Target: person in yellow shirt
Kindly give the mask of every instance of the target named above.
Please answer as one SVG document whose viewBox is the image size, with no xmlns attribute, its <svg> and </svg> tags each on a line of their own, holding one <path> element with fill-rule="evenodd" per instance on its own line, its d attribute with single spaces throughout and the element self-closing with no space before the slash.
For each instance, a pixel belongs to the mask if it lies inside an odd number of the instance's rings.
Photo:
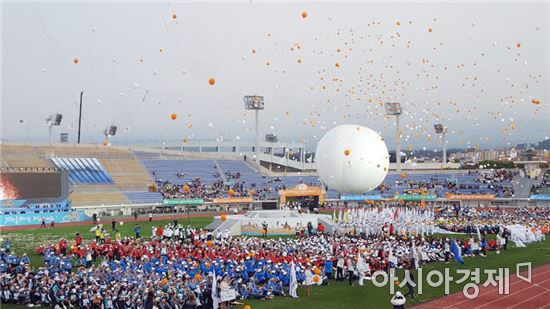
<svg viewBox="0 0 550 309">
<path fill-rule="evenodd" d="M 100 243 L 99 242 L 101 237 L 102 232 L 101 234 L 101 230 L 99 226 L 97 228 L 96 226 L 95 233 L 96 242 Z"/>
</svg>

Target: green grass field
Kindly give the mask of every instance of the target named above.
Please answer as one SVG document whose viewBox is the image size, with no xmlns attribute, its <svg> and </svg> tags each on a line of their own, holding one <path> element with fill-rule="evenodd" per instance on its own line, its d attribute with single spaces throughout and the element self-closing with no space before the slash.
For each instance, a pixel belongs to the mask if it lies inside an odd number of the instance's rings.
<svg viewBox="0 0 550 309">
<path fill-rule="evenodd" d="M 356 308 L 391 308 L 389 301 L 391 297 L 388 285 L 381 288 L 376 287 L 369 281 L 365 281 L 365 286 L 358 286 L 356 281 L 352 287 L 346 282 L 337 282 L 331 279 L 328 286 L 313 287 L 313 295 L 305 298 L 305 292 L 301 286 L 298 290 L 299 298 L 277 297 L 272 300 L 248 300 L 244 302 L 254 309 L 261 308 Z M 461 265 L 454 262 L 450 264 L 440 263 L 434 263 L 423 266 L 424 283 L 427 273 L 431 270 L 438 270 L 443 271 L 445 267 L 451 268 L 451 275 L 456 275 L 456 269 L 471 269 L 480 268 L 482 284 L 486 278 L 483 269 L 496 269 L 500 267 L 509 267 L 511 274 L 515 272 L 515 263 L 531 262 L 533 267 L 550 263 L 550 239 L 544 242 L 532 244 L 525 248 L 516 248 L 512 246 L 507 250 L 498 255 L 491 251 L 486 258 L 481 257 L 465 258 L 465 264 Z M 93 239 L 93 235 L 89 231 L 92 225 L 76 227 L 59 227 L 52 229 L 34 229 L 2 233 L 1 238 L 12 240 L 12 248 L 18 254 L 25 252 L 31 257 L 32 265 L 36 267 L 42 264 L 42 258 L 34 253 L 39 244 L 56 242 L 62 237 L 72 240 L 76 232 L 80 232 L 86 240 Z M 445 295 L 443 286 L 432 288 L 424 284 L 424 290 L 422 295 L 418 295 L 414 301 L 408 299 L 407 306 L 430 300 Z M 203 227 L 212 221 L 211 217 L 186 219 L 185 217 L 177 220 L 184 225 L 190 224 L 196 227 Z M 150 237 L 151 227 L 172 222 L 168 221 L 139 222 L 142 229 L 142 236 L 146 238 Z M 126 223 L 120 229 L 122 235 L 134 235 L 134 222 L 128 218 Z M 460 285 L 450 284 L 451 292 L 460 291 L 464 284 L 471 282 L 467 280 Z M 21 306 L 9 306 L 3 305 L 2 308 L 21 308 Z M 397 272 L 398 276 L 403 279 L 403 272 Z M 110 222 L 105 222 L 106 228 L 110 229 Z M 406 292 L 406 288 L 402 288 L 402 292 Z M 418 274 L 414 276 L 418 279 Z"/>
</svg>

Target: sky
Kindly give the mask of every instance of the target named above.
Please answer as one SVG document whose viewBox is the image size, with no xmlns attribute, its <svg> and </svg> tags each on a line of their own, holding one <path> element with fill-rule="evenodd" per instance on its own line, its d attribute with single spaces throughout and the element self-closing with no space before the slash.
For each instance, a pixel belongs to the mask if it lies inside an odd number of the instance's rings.
<svg viewBox="0 0 550 309">
<path fill-rule="evenodd" d="M 68 132 L 70 141 L 75 143 L 78 121 L 79 95 L 83 91 L 82 143 L 101 143 L 103 128 L 112 124 L 120 128 L 112 143 L 157 143 L 162 140 L 174 144 L 195 139 L 213 139 L 222 135 L 225 140 L 253 141 L 254 114 L 244 110 L 243 96 L 250 94 L 264 95 L 266 109 L 260 112 L 260 134 L 276 133 L 282 141 L 306 142 L 312 148 L 326 131 L 339 124 L 361 124 L 379 132 L 392 150 L 395 139 L 395 119 L 385 117 L 383 102 L 400 101 L 405 112 L 401 117 L 402 149 L 438 149 L 440 141 L 433 128 L 435 122 L 448 126 L 447 146 L 462 148 L 504 146 L 543 140 L 550 135 L 549 82 L 549 6 L 547 2 L 529 3 L 441 3 L 437 2 L 407 3 L 318 3 L 220 2 L 198 3 L 83 2 L 79 3 L 47 2 L 22 3 L 9 1 L 2 4 L 2 73 L 1 138 L 5 141 L 48 142 L 48 129 L 43 120 L 51 113 L 60 113 L 64 116 L 61 126 L 53 130 L 56 141 L 60 132 Z"/>
</svg>

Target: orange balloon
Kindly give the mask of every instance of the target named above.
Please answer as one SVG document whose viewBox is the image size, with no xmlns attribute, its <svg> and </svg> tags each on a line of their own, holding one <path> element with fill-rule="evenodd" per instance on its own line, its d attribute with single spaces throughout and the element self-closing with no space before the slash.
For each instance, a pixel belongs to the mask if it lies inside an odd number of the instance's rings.
<svg viewBox="0 0 550 309">
<path fill-rule="evenodd" d="M 340 66 L 340 64 L 339 63 L 335 63 L 335 67 L 339 68 Z"/>
<path fill-rule="evenodd" d="M 209 80 L 209 84 L 212 85 L 214 85 L 216 82 L 214 78 L 210 78 Z"/>
<path fill-rule="evenodd" d="M 178 16 L 174 13 L 173 15 L 172 13 L 172 19 L 176 19 L 177 17 Z"/>
<path fill-rule="evenodd" d="M 172 120 L 176 120 L 177 118 L 177 114 L 173 113 L 172 113 L 170 117 L 171 117 Z"/>
<path fill-rule="evenodd" d="M 319 276 L 317 274 L 316 276 L 314 276 L 313 280 L 316 284 L 319 280 Z"/>
<path fill-rule="evenodd" d="M 221 217 L 221 221 L 224 222 L 228 219 L 227 218 L 226 215 L 222 215 Z"/>
<path fill-rule="evenodd" d="M 235 195 L 235 191 L 233 189 L 229 189 L 228 191 L 228 195 L 230 196 L 234 196 Z"/>
<path fill-rule="evenodd" d="M 167 284 L 168 282 L 167 278 L 163 278 L 161 281 L 161 283 L 163 286 Z"/>
<path fill-rule="evenodd" d="M 532 101 L 533 104 L 539 105 L 541 103 L 539 102 L 541 101 L 534 99 Z"/>
<path fill-rule="evenodd" d="M 189 192 L 190 190 L 190 188 L 187 184 L 183 186 L 183 191 L 185 192 Z"/>
<path fill-rule="evenodd" d="M 516 43 L 516 47 L 519 48 L 521 47 L 521 43 L 517 42 L 519 43 Z"/>
<path fill-rule="evenodd" d="M 344 152 L 344 153 L 347 157 L 348 155 L 349 157 L 350 151 L 349 149 L 345 149 Z"/>
<path fill-rule="evenodd" d="M 78 64 L 79 62 L 79 60 L 76 56 L 73 60 L 74 65 L 75 64 Z"/>
<path fill-rule="evenodd" d="M 308 13 L 305 11 L 304 10 L 301 14 L 302 18 L 304 18 L 304 19 L 308 17 Z"/>
<path fill-rule="evenodd" d="M 397 26 L 400 26 L 400 22 L 398 20 L 396 23 Z"/>
<path fill-rule="evenodd" d="M 251 306 L 249 305 L 245 305 L 243 309 L 251 309 Z"/>
<path fill-rule="evenodd" d="M 200 274 L 196 274 L 195 277 L 196 280 L 199 281 L 201 277 Z"/>
<path fill-rule="evenodd" d="M 207 246 L 211 247 L 213 243 L 212 244 L 212 240 L 208 240 L 207 242 Z"/>
<path fill-rule="evenodd" d="M 320 273 L 320 269 L 316 267 L 314 270 L 314 273 L 317 275 L 321 274 Z"/>
<path fill-rule="evenodd" d="M 432 32 L 432 28 L 428 28 L 428 32 Z"/>
</svg>

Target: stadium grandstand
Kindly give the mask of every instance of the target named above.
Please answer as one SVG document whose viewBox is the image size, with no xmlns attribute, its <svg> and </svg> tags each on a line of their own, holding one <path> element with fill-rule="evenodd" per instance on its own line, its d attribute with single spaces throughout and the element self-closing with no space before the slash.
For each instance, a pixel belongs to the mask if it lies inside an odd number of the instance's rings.
<svg viewBox="0 0 550 309">
<path fill-rule="evenodd" d="M 300 184 L 323 186 L 314 172 L 297 172 L 275 173 L 255 165 L 237 156 L 229 157 L 222 154 L 213 153 L 183 155 L 168 151 L 160 155 L 158 149 L 140 150 L 138 151 L 123 147 L 110 147 L 91 145 L 57 145 L 53 147 L 46 145 L 28 145 L 2 144 L 0 167 L 6 171 L 35 171 L 58 170 L 66 171 L 70 185 L 69 198 L 73 206 L 121 205 L 134 204 L 161 204 L 165 198 L 204 198 L 208 201 L 215 197 L 227 198 L 229 189 L 235 190 L 234 197 L 249 197 L 262 200 L 277 200 L 279 190 L 293 188 Z M 492 170 L 476 171 L 448 170 L 421 170 L 389 174 L 382 185 L 369 194 L 390 198 L 400 194 L 421 194 L 435 198 L 440 198 L 452 195 L 492 195 L 497 198 L 529 197 L 515 195 L 519 177 L 513 172 L 498 174 Z M 191 196 L 185 194 L 184 187 L 193 183 L 205 187 L 216 184 L 220 187 L 215 194 Z M 337 199 L 341 196 L 330 188 L 325 188 L 327 199 Z"/>
</svg>

